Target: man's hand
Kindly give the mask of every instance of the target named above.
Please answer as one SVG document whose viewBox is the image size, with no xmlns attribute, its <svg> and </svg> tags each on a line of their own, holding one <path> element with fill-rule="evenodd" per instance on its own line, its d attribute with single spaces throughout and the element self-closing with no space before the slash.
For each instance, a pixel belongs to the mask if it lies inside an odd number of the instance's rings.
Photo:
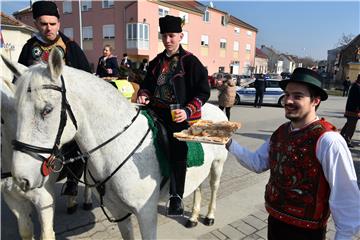
<svg viewBox="0 0 360 240">
<path fill-rule="evenodd" d="M 181 109 L 177 109 L 173 111 L 175 111 L 175 122 L 179 123 L 185 121 L 187 119 L 187 115 L 185 111 L 186 110 Z"/>
</svg>

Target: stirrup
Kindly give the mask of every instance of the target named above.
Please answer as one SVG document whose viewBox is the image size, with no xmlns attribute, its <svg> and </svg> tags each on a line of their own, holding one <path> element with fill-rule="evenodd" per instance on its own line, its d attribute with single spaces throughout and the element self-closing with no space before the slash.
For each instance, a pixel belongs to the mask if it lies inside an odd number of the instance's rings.
<svg viewBox="0 0 360 240">
<path fill-rule="evenodd" d="M 177 194 L 175 195 L 171 195 L 169 199 L 166 204 L 166 210 L 167 216 L 172 217 L 181 217 L 179 216 L 183 217 L 184 215 L 184 205 L 181 197 Z M 170 204 L 170 200 L 174 198 L 178 198 L 179 200 L 181 209 L 175 209 L 181 211 L 181 213 L 177 214 L 171 213 L 171 210 L 169 210 Z"/>
</svg>

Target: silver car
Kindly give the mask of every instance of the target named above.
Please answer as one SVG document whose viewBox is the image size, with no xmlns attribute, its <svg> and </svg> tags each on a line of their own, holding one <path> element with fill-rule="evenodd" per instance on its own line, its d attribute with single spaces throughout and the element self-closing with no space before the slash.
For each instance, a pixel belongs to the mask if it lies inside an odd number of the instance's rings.
<svg viewBox="0 0 360 240">
<path fill-rule="evenodd" d="M 282 80 L 274 79 L 268 79 L 266 80 L 265 81 L 265 86 L 266 88 L 264 94 L 263 100 L 263 104 L 271 104 L 275 105 L 282 106 L 282 100 L 284 96 L 284 91 L 280 88 L 279 83 Z M 253 82 L 246 86 L 241 86 L 237 87 L 236 97 L 235 102 L 235 104 L 251 103 L 253 104 L 255 100 L 255 96 L 256 92 L 254 85 L 254 82 Z"/>
</svg>

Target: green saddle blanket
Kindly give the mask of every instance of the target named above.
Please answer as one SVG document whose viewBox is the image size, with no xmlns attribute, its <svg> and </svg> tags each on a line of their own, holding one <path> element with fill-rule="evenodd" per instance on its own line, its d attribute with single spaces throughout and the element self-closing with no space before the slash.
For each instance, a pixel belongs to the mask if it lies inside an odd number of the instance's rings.
<svg viewBox="0 0 360 240">
<path fill-rule="evenodd" d="M 141 113 L 147 118 L 149 126 L 152 131 L 154 137 L 153 139 L 153 143 L 155 147 L 157 158 L 159 162 L 160 168 L 163 176 L 168 177 L 170 174 L 169 160 L 167 159 L 166 158 L 164 150 L 160 145 L 158 139 L 158 129 L 154 122 L 154 121 L 151 115 L 146 110 L 142 110 Z M 201 144 L 197 142 L 186 142 L 188 147 L 187 160 L 187 167 L 201 166 L 204 162 L 204 152 Z"/>
</svg>

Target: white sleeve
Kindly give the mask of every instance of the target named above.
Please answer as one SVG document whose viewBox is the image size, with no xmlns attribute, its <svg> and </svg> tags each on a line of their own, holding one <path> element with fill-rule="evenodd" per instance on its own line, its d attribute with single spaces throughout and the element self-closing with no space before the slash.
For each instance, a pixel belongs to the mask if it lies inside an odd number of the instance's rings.
<svg viewBox="0 0 360 240">
<path fill-rule="evenodd" d="M 243 147 L 238 143 L 234 140 L 233 139 L 229 147 L 229 152 L 233 154 L 241 165 L 250 170 L 258 173 L 263 172 L 269 169 L 269 138 L 265 143 L 260 146 L 255 152 L 251 152 L 251 151 Z"/>
<path fill-rule="evenodd" d="M 350 240 L 356 233 L 360 231 L 360 191 L 357 183 L 357 179 L 352 157 L 345 141 L 338 132 L 327 132 L 320 137 L 317 144 L 316 153 L 317 158 L 320 160 L 325 176 L 329 184 L 331 190 L 329 200 L 329 205 L 336 229 L 336 233 L 335 240 Z"/>
</svg>

